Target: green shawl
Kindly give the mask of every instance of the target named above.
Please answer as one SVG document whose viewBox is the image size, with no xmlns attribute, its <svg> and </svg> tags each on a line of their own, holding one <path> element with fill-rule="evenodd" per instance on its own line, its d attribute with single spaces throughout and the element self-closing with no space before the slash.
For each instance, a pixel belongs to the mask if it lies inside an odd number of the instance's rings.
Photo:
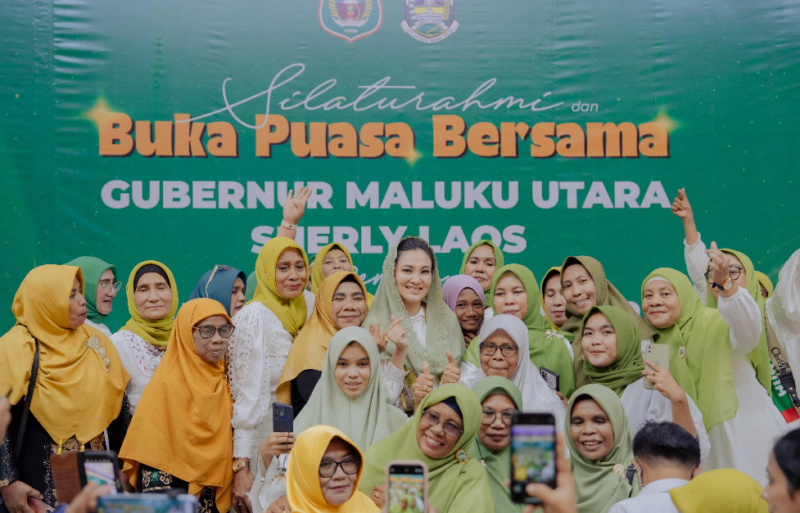
<svg viewBox="0 0 800 513">
<path fill-rule="evenodd" d="M 617 339 L 617 354 L 610 366 L 603 368 L 597 368 L 584 359 L 584 371 L 593 384 L 601 384 L 613 390 L 621 398 L 628 385 L 642 378 L 642 372 L 644 368 L 644 361 L 641 351 L 641 339 L 638 329 L 625 312 L 614 306 L 593 306 L 584 316 L 581 328 L 581 334 L 587 319 L 593 314 L 597 312 L 601 313 L 609 319 L 616 333 Z"/>
<path fill-rule="evenodd" d="M 671 346 L 671 374 L 675 349 L 685 348 L 685 364 L 688 368 L 694 382 L 695 397 L 692 398 L 703 415 L 703 421 L 708 432 L 712 427 L 735 417 L 738 407 L 738 401 L 735 391 L 731 365 L 729 327 L 716 309 L 705 307 L 686 276 L 673 269 L 658 269 L 649 276 L 666 276 L 675 288 L 681 302 L 681 314 L 675 325 L 664 330 L 655 330 L 659 337 L 659 343 L 665 343 Z"/>
<path fill-rule="evenodd" d="M 470 389 L 458 384 L 446 384 L 436 388 L 423 399 L 413 418 L 387 438 L 370 446 L 365 453 L 362 477 L 358 487 L 364 494 L 370 494 L 375 486 L 385 483 L 385 468 L 390 461 L 398 459 L 423 461 L 427 466 L 429 481 L 428 501 L 441 513 L 460 513 L 470 511 L 485 513 L 493 513 L 495 510 L 487 473 L 475 456 L 467 452 L 479 430 L 482 418 L 482 407 L 476 396 Z M 455 399 L 462 413 L 464 432 L 451 452 L 445 458 L 434 460 L 425 455 L 419 447 L 416 434 L 424 410 L 451 397 Z M 459 461 L 458 456 L 468 454 L 466 462 Z"/>
<path fill-rule="evenodd" d="M 638 481 L 634 478 L 632 486 L 624 475 L 634 456 L 632 446 L 634 436 L 629 426 L 624 408 L 618 396 L 610 389 L 601 385 L 590 384 L 578 389 L 572 397 L 567 408 L 567 420 L 565 424 L 565 438 L 570 454 L 570 461 L 575 482 L 576 500 L 579 513 L 607 513 L 612 506 L 618 502 L 639 493 Z M 579 452 L 570 434 L 570 420 L 575 400 L 584 395 L 588 395 L 604 410 L 612 425 L 614 434 L 614 444 L 608 455 L 597 461 L 588 460 Z"/>
<path fill-rule="evenodd" d="M 459 274 L 466 274 L 465 269 L 472 252 L 478 247 L 482 245 L 490 246 L 493 249 L 496 261 L 496 270 L 504 266 L 504 255 L 501 250 L 491 239 L 487 240 L 481 240 L 475 243 L 465 252 Z M 493 306 L 493 297 L 490 291 L 485 291 L 485 306 L 488 308 Z"/>
<path fill-rule="evenodd" d="M 246 302 L 250 302 L 253 298 L 257 287 L 257 278 L 254 270 L 247 278 L 246 286 L 246 290 L 245 294 Z"/>
<path fill-rule="evenodd" d="M 116 267 L 103 261 L 95 257 L 86 256 L 79 257 L 65 264 L 67 265 L 80 267 L 84 278 L 84 294 L 86 302 L 87 311 L 87 318 L 94 323 L 102 324 L 107 315 L 99 313 L 96 306 L 98 284 L 103 273 L 107 270 L 112 270 L 115 282 L 117 278 L 117 271 Z"/>
<path fill-rule="evenodd" d="M 576 261 L 585 267 L 593 279 L 596 289 L 596 304 L 600 306 L 614 306 L 624 311 L 634 323 L 643 339 L 651 338 L 656 333 L 649 325 L 631 306 L 625 298 L 606 277 L 602 264 L 594 258 L 586 256 L 571 256 L 566 258 L 562 266 L 562 273 L 561 278 L 563 287 L 563 272 L 569 264 Z M 574 366 L 575 384 L 578 388 L 591 382 L 585 374 L 583 367 L 583 356 L 581 347 L 582 327 L 583 317 L 572 310 L 568 302 L 566 308 L 567 321 L 561 329 L 574 335 L 572 346 L 574 351 Z"/>
<path fill-rule="evenodd" d="M 374 443 L 387 437 L 407 422 L 408 418 L 401 410 L 390 405 L 388 392 L 382 382 L 378 349 L 374 339 L 370 333 L 359 327 L 347 327 L 337 332 L 330 341 L 321 377 L 307 403 L 294 421 L 294 431 L 298 434 L 313 426 L 320 425 L 332 426 L 342 431 L 363 451 Z M 364 392 L 357 398 L 351 399 L 339 388 L 334 375 L 340 354 L 349 346 L 351 342 L 355 342 L 363 347 L 369 356 L 371 371 L 369 382 Z"/>
<path fill-rule="evenodd" d="M 746 273 L 747 291 L 759 306 L 762 329 L 759 342 L 755 349 L 747 354 L 756 372 L 757 379 L 772 397 L 771 374 L 769 351 L 766 335 L 765 316 L 765 300 L 761 295 L 759 281 L 752 261 L 743 253 L 730 249 L 721 249 L 722 252 L 734 255 L 742 262 Z M 718 303 L 712 294 L 706 280 L 707 294 L 706 307 L 718 309 Z"/>
<path fill-rule="evenodd" d="M 506 480 L 510 479 L 510 445 L 498 452 L 491 451 L 485 447 L 477 435 L 469 453 L 474 457 L 480 459 L 488 474 L 489 484 L 497 513 L 519 513 L 523 510 L 522 505 L 512 502 L 509 491 L 505 484 Z M 488 397 L 495 394 L 502 394 L 508 396 L 514 403 L 518 410 L 522 411 L 523 407 L 522 395 L 517 387 L 508 379 L 498 376 L 491 376 L 481 380 L 472 389 L 482 403 Z"/>
<path fill-rule="evenodd" d="M 410 371 L 417 375 L 421 374 L 424 360 L 429 363 L 431 374 L 440 375 L 448 362 L 445 352 L 448 348 L 459 365 L 466 349 L 466 345 L 457 317 L 444 302 L 441 282 L 435 260 L 431 286 L 424 300 L 427 339 L 425 347 L 420 343 L 410 323 L 409 315 L 399 294 L 395 279 L 395 266 L 397 258 L 397 244 L 388 253 L 384 261 L 381 281 L 362 327 L 368 330 L 371 323 L 380 323 L 381 329 L 386 330 L 390 324 L 392 315 L 403 320 L 401 324 L 406 330 L 409 345 L 405 362 Z M 385 352 L 390 355 L 394 352 L 395 345 L 389 341 Z M 401 241 L 417 237 L 405 237 Z"/>
<path fill-rule="evenodd" d="M 522 283 L 527 293 L 528 309 L 523 321 L 528 329 L 529 341 L 529 356 L 531 360 L 538 368 L 544 367 L 559 374 L 559 391 L 568 398 L 575 389 L 575 381 L 572 360 L 569 350 L 564 342 L 566 333 L 559 333 L 551 328 L 550 323 L 541 311 L 541 292 L 533 273 L 526 267 L 516 264 L 509 264 L 499 268 L 493 277 L 491 291 L 492 297 L 500 279 L 507 273 L 514 274 Z M 468 349 L 464 360 L 480 368 L 479 344 L 471 344 Z M 499 313 L 492 307 L 496 316 Z"/>
<path fill-rule="evenodd" d="M 670 372 L 689 397 L 697 404 L 698 397 L 695 380 L 686 357 L 688 336 L 684 337 L 686 326 L 692 318 L 693 314 L 697 309 L 696 304 L 702 305 L 688 277 L 679 271 L 669 268 L 659 268 L 648 275 L 642 283 L 642 296 L 644 296 L 645 285 L 654 278 L 662 278 L 669 282 L 677 292 L 680 301 L 681 313 L 675 324 L 664 329 L 654 328 L 656 332 L 656 343 L 670 345 Z"/>
</svg>

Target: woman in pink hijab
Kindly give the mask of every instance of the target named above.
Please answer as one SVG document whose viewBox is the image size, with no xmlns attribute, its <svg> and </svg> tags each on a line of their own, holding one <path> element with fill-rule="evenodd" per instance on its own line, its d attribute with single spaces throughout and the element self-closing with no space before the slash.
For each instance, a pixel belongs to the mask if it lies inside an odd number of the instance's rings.
<svg viewBox="0 0 800 513">
<path fill-rule="evenodd" d="M 446 280 L 442 288 L 445 303 L 455 313 L 460 325 L 464 338 L 467 347 L 478 334 L 483 323 L 486 308 L 484 292 L 479 282 L 473 277 L 466 275 L 455 275 Z"/>
</svg>

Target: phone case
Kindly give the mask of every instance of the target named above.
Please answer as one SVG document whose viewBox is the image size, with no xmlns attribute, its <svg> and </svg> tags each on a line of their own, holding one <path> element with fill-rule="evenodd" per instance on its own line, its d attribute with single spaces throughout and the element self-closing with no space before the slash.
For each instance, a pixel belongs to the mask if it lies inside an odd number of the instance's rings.
<svg viewBox="0 0 800 513">
<path fill-rule="evenodd" d="M 67 452 L 60 454 L 52 454 L 50 458 L 50 463 L 54 486 L 56 496 L 59 503 L 70 503 L 74 498 L 82 489 L 79 468 L 79 453 L 75 452 Z"/>
<path fill-rule="evenodd" d="M 555 488 L 556 471 L 555 466 L 556 423 L 554 415 L 547 413 L 516 413 L 512 419 L 511 427 L 512 437 L 510 448 L 511 452 L 509 473 L 511 480 L 510 494 L 512 502 L 519 504 L 532 504 L 536 505 L 541 503 L 538 499 L 528 496 L 525 492 L 525 486 L 530 482 L 537 481 Z M 538 453 L 534 460 L 530 453 L 532 444 Z M 542 429 L 546 429 L 548 433 L 552 433 L 552 439 L 545 438 Z M 534 431 L 519 433 L 519 430 L 528 428 Z M 513 477 L 521 471 L 522 477 Z M 541 479 L 537 479 L 531 476 L 531 472 Z M 533 462 L 537 462 L 532 466 L 542 468 L 530 468 Z"/>
<path fill-rule="evenodd" d="M 557 373 L 543 366 L 540 368 L 540 372 L 548 387 L 555 391 L 559 390 L 560 380 L 560 375 Z"/>
<path fill-rule="evenodd" d="M 293 432 L 293 406 L 284 404 L 277 402 L 273 402 L 273 432 L 280 433 L 288 433 Z"/>
<path fill-rule="evenodd" d="M 79 467 L 79 473 L 82 488 L 87 485 L 87 478 L 85 464 L 88 462 L 111 462 L 113 470 L 114 480 L 114 487 L 118 493 L 122 493 L 123 491 L 119 477 L 119 472 L 120 468 L 117 454 L 113 451 L 86 451 L 78 455 Z"/>
<path fill-rule="evenodd" d="M 665 370 L 669 371 L 670 355 L 670 346 L 666 344 L 648 344 L 645 349 L 644 357 Z M 644 384 L 645 388 L 649 390 L 654 389 L 654 383 L 647 379 L 645 379 Z M 653 370 L 650 366 L 645 363 L 645 368 L 648 372 Z"/>
<path fill-rule="evenodd" d="M 423 470 L 423 484 L 422 497 L 424 505 L 428 505 L 428 492 L 429 482 L 427 465 L 423 462 L 418 460 L 394 460 L 389 462 L 386 466 L 384 488 L 386 494 L 389 494 L 391 489 L 390 480 L 390 470 L 392 466 L 401 466 L 405 465 L 410 466 L 420 466 Z M 382 513 L 389 513 L 389 497 L 385 497 L 385 501 L 382 509 Z"/>
</svg>

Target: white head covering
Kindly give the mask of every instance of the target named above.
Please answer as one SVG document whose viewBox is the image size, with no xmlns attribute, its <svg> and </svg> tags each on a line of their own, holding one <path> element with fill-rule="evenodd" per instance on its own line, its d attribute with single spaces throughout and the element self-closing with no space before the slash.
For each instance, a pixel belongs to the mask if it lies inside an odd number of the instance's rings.
<svg viewBox="0 0 800 513">
<path fill-rule="evenodd" d="M 505 331 L 518 346 L 518 357 L 516 370 L 511 380 L 521 392 L 523 400 L 523 412 L 549 412 L 556 416 L 557 426 L 563 426 L 566 409 L 561 400 L 552 389 L 550 389 L 539 372 L 535 364 L 529 358 L 528 330 L 523 321 L 512 315 L 502 314 L 493 317 L 484 323 L 480 332 L 480 343 L 484 342 L 495 332 L 499 330 Z M 483 369 L 479 367 L 476 382 L 486 377 Z"/>
</svg>

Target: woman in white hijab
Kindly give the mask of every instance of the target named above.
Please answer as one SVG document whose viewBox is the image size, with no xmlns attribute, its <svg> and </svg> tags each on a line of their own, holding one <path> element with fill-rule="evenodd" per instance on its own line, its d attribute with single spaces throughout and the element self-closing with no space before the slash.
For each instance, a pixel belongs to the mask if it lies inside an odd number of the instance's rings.
<svg viewBox="0 0 800 513">
<path fill-rule="evenodd" d="M 478 347 L 480 359 L 480 368 L 468 362 L 462 363 L 460 383 L 471 388 L 482 379 L 488 376 L 502 376 L 512 381 L 522 393 L 524 412 L 549 412 L 554 414 L 558 425 L 563 425 L 565 406 L 559 397 L 547 384 L 540 374 L 536 366 L 529 358 L 528 330 L 523 321 L 512 315 L 502 314 L 493 317 L 484 323 L 480 332 L 480 343 Z"/>
</svg>

